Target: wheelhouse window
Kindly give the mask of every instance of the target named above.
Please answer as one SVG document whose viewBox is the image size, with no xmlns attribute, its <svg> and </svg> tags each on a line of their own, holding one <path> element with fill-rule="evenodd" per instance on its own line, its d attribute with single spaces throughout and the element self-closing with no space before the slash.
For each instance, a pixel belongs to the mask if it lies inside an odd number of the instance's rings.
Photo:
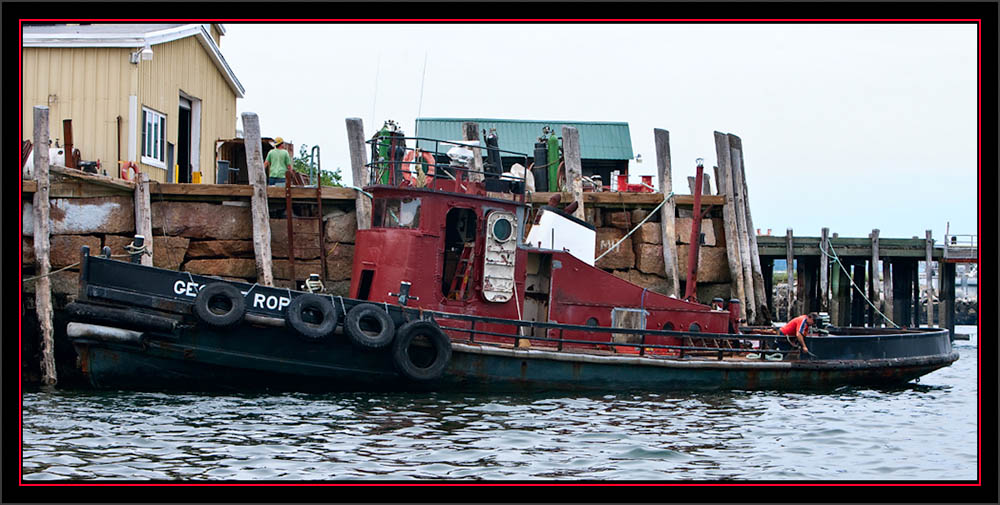
<svg viewBox="0 0 1000 505">
<path fill-rule="evenodd" d="M 403 198 L 401 199 L 378 199 L 373 202 L 373 226 L 387 228 L 406 228 L 415 229 L 419 227 L 420 211 L 420 198 Z"/>
<path fill-rule="evenodd" d="M 142 111 L 142 141 L 141 162 L 161 168 L 166 168 L 165 158 L 166 132 L 166 116 L 163 114 L 143 106 Z"/>
</svg>

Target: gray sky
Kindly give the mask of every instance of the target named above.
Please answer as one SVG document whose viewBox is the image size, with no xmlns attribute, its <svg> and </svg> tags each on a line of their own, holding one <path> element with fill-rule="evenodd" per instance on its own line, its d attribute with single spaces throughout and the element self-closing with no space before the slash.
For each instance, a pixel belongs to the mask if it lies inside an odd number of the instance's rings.
<svg viewBox="0 0 1000 505">
<path fill-rule="evenodd" d="M 645 161 L 629 165 L 633 174 L 655 174 L 654 127 L 670 131 L 675 190 L 687 193 L 686 175 L 694 175 L 694 159 L 704 157 L 708 174 L 715 161 L 713 131 L 737 134 L 743 140 L 748 190 L 755 226 L 781 236 L 789 226 L 799 235 L 818 235 L 825 225 L 844 236 L 864 236 L 877 227 L 883 237 L 923 236 L 928 228 L 940 242 L 948 220 L 953 233 L 977 233 L 977 34 L 975 25 L 727 24 L 624 24 L 578 25 L 418 24 L 407 25 L 351 24 L 260 25 L 228 24 L 221 48 L 247 93 L 236 109 L 258 113 L 264 136 L 281 136 L 297 145 L 321 145 L 323 168 L 340 168 L 346 182 L 351 180 L 344 117 L 362 117 L 368 137 L 387 119 L 394 119 L 412 136 L 416 116 L 426 117 L 468 117 L 629 122 L 633 149 Z M 427 62 L 421 103 L 421 77 L 426 53 Z"/>
</svg>

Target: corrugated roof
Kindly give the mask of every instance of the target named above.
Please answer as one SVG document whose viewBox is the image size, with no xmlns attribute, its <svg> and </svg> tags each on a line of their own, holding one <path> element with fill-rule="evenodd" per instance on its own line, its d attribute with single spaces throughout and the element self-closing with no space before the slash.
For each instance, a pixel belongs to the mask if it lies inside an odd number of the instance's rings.
<svg viewBox="0 0 1000 505">
<path fill-rule="evenodd" d="M 634 159 L 628 123 L 624 122 L 610 122 L 502 119 L 478 118 L 417 118 L 416 122 L 417 130 L 414 136 L 448 140 L 461 140 L 462 122 L 477 122 L 481 131 L 496 128 L 499 139 L 499 148 L 524 153 L 531 157 L 534 149 L 534 143 L 541 134 L 543 126 L 548 126 L 555 131 L 557 136 L 562 136 L 561 130 L 563 126 L 576 127 L 580 132 L 581 159 L 616 160 Z M 433 149 L 433 144 L 422 140 L 418 146 L 423 149 Z"/>
</svg>

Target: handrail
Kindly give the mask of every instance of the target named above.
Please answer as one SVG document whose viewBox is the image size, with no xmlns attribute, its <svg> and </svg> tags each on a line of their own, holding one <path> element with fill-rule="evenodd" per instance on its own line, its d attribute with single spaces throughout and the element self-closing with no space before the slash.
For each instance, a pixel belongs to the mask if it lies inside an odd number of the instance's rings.
<svg viewBox="0 0 1000 505">
<path fill-rule="evenodd" d="M 427 174 L 428 181 L 424 186 L 434 190 L 452 191 L 458 193 L 469 193 L 470 186 L 462 184 L 470 180 L 468 174 L 482 174 L 484 180 L 496 179 L 515 183 L 511 191 L 503 191 L 519 196 L 522 204 L 525 200 L 527 174 L 521 177 L 503 173 L 500 166 L 500 173 L 489 172 L 455 164 L 437 162 L 438 157 L 447 157 L 447 153 L 440 150 L 442 145 L 456 146 L 469 148 L 493 150 L 522 158 L 526 167 L 528 154 L 493 147 L 472 145 L 473 141 L 449 141 L 424 137 L 391 136 L 393 137 L 375 137 L 366 141 L 371 147 L 371 160 L 365 165 L 369 170 L 367 185 L 377 185 L 387 175 L 387 183 L 392 186 L 401 186 L 409 181 L 401 174 L 404 172 L 415 178 L 418 174 L 414 166 L 426 166 L 435 171 L 433 175 Z M 414 160 L 406 161 L 392 157 L 388 159 L 379 156 L 378 149 L 387 140 L 394 149 L 402 148 L 404 152 L 422 151 L 433 155 L 435 162 L 429 163 L 414 156 Z M 407 140 L 434 142 L 434 150 L 424 150 L 405 145 Z"/>
</svg>

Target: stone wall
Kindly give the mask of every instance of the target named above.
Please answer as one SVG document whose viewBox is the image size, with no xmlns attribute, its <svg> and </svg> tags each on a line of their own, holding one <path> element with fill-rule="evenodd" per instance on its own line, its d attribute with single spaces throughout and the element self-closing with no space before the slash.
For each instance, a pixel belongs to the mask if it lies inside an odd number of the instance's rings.
<svg viewBox="0 0 1000 505">
<path fill-rule="evenodd" d="M 248 204 L 229 204 L 201 202 L 153 201 L 152 205 L 154 266 L 241 281 L 253 282 L 257 279 L 252 238 L 253 229 Z M 135 233 L 134 210 L 131 196 L 99 198 L 53 198 L 50 202 L 51 221 L 50 260 L 53 271 L 79 262 L 81 245 L 90 246 L 91 255 L 98 255 L 105 246 L 110 247 L 113 255 L 125 255 Z M 325 211 L 324 220 L 295 220 L 295 277 L 300 281 L 311 273 L 322 274 L 321 253 L 317 226 L 324 226 L 328 273 L 325 284 L 333 294 L 346 295 L 349 287 L 357 220 L 353 208 L 336 208 L 331 205 Z M 285 219 L 271 219 L 272 272 L 277 286 L 293 287 L 288 250 L 287 225 Z M 58 307 L 75 298 L 78 291 L 78 265 L 52 275 L 52 287 Z M 33 240 L 32 204 L 30 200 L 23 203 L 22 269 L 26 278 L 35 272 Z M 34 282 L 23 283 L 25 293 L 34 293 Z"/>
<path fill-rule="evenodd" d="M 595 263 L 596 266 L 633 283 L 659 293 L 669 294 L 665 273 L 660 217 L 658 212 L 610 252 Z M 707 304 L 713 297 L 730 298 L 730 277 L 722 217 L 707 217 L 702 221 L 701 230 L 706 239 L 699 249 L 697 298 Z M 596 227 L 595 257 L 604 253 L 620 240 L 649 214 L 645 209 L 621 210 L 602 208 L 587 208 L 586 220 Z M 679 209 L 675 224 L 675 242 L 677 250 L 678 270 L 682 296 L 687 274 L 692 218 L 690 209 Z"/>
</svg>

